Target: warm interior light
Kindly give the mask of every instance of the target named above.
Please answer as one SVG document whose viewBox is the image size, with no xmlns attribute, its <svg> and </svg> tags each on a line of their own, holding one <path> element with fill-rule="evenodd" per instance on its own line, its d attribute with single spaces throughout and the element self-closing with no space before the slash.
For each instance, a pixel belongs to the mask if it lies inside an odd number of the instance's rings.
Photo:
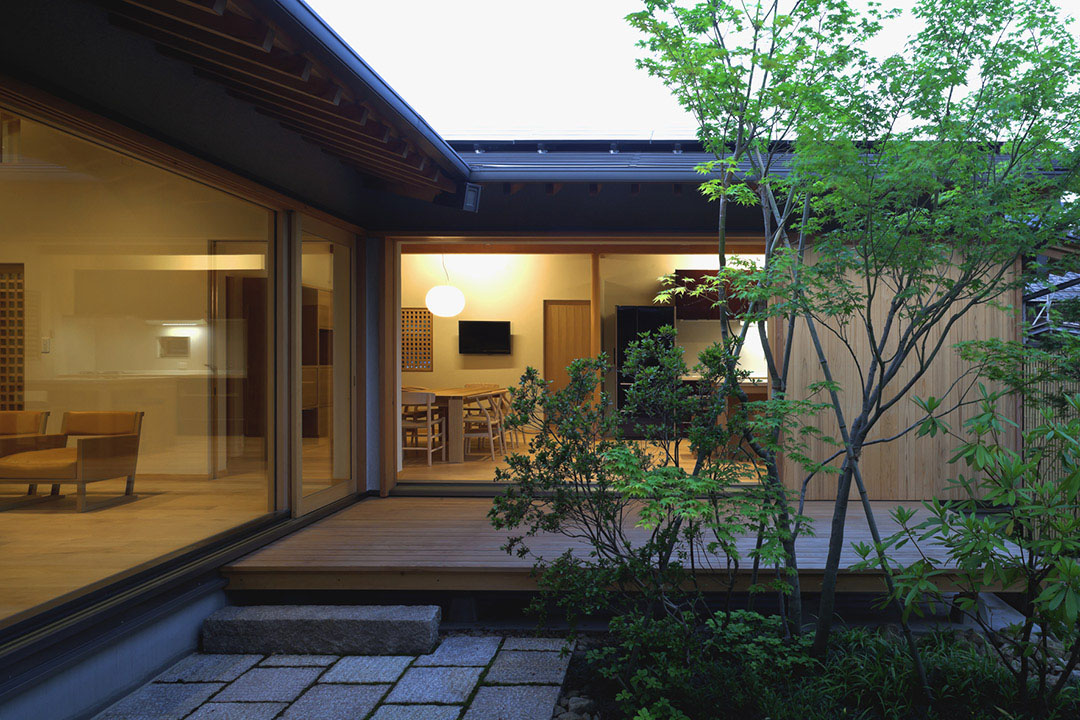
<svg viewBox="0 0 1080 720">
<path fill-rule="evenodd" d="M 425 296 L 425 305 L 434 315 L 442 317 L 452 317 L 461 313 L 465 306 L 465 297 L 461 290 L 449 285 L 439 285 L 431 288 Z"/>
</svg>

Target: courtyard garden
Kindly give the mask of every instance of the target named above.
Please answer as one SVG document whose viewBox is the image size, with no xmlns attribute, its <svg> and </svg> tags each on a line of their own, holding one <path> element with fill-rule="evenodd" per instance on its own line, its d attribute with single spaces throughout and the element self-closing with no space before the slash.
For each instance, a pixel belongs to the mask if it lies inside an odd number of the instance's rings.
<svg viewBox="0 0 1080 720">
<path fill-rule="evenodd" d="M 568 386 L 555 392 L 531 369 L 513 392 L 512 424 L 530 429 L 530 451 L 511 456 L 496 478 L 508 487 L 489 514 L 494 525 L 511 533 L 505 550 L 534 560 L 541 593 L 535 609 L 568 618 L 609 617 L 607 632 L 581 645 L 573 667 L 604 716 L 651 720 L 723 718 L 1070 718 L 1080 716 L 1080 580 L 1078 339 L 1066 303 L 1048 306 L 1041 331 L 956 340 L 965 322 L 989 329 L 992 312 L 1020 319 L 1028 297 L 1050 297 L 1075 264 L 1080 158 L 1080 53 L 1069 25 L 1047 0 L 955 0 L 918 2 L 909 17 L 875 5 L 860 10 L 842 0 L 749 3 L 649 1 L 627 20 L 642 33 L 640 68 L 662 79 L 699 124 L 699 139 L 714 156 L 700 190 L 716 203 L 718 272 L 703 279 L 666 278 L 658 303 L 688 296 L 708 298 L 724 320 L 712 346 L 688 358 L 670 327 L 640 336 L 617 361 L 628 388 L 619 403 L 603 387 L 613 359 L 603 356 L 574 362 Z M 761 213 L 763 258 L 731 261 L 727 245 L 733 208 Z M 881 489 L 910 469 L 926 478 L 935 491 L 880 513 Z M 760 341 L 769 375 L 766 399 L 749 398 L 739 358 L 749 340 Z M 871 577 L 877 622 L 845 623 L 845 583 Z M 533 537 L 562 534 L 586 549 L 549 557 L 530 548 Z M 826 524 L 807 515 L 808 496 L 824 487 L 832 497 Z M 801 572 L 814 533 L 821 534 L 820 575 Z M 996 621 L 984 608 L 991 597 L 1006 598 L 1012 613 Z M 901 443 L 905 450 L 891 466 L 870 459 Z M 865 521 L 866 536 L 847 537 L 854 515 Z M 876 49 L 906 33 L 906 43 L 883 56 Z"/>
</svg>

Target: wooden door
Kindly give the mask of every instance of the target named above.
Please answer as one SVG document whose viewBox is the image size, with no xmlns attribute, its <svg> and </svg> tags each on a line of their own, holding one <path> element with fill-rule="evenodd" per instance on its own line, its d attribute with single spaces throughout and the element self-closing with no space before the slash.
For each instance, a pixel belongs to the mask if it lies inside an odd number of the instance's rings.
<svg viewBox="0 0 1080 720">
<path fill-rule="evenodd" d="M 568 384 L 569 378 L 566 368 L 573 360 L 591 356 L 593 351 L 591 344 L 591 305 L 589 300 L 544 300 L 544 378 L 551 382 L 552 391 L 562 389 Z"/>
</svg>

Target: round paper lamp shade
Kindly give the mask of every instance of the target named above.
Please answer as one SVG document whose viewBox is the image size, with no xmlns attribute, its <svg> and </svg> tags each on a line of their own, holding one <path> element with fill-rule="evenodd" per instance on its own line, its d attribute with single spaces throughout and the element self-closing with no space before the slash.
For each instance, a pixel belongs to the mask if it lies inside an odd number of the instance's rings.
<svg viewBox="0 0 1080 720">
<path fill-rule="evenodd" d="M 465 298 L 463 293 L 455 287 L 448 285 L 439 285 L 430 289 L 425 298 L 425 305 L 434 315 L 442 317 L 452 317 L 461 313 L 465 306 Z"/>
</svg>

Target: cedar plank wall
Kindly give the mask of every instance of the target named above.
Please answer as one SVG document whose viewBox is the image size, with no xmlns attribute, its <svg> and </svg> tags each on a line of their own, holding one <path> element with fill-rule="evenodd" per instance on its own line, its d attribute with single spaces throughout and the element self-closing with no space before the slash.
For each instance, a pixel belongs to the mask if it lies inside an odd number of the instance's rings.
<svg viewBox="0 0 1080 720">
<path fill-rule="evenodd" d="M 870 498 L 876 500 L 922 500 L 937 497 L 955 497 L 955 493 L 945 492 L 946 480 L 961 471 L 961 466 L 948 464 L 959 442 L 956 438 L 944 436 L 918 438 L 913 431 L 903 438 L 867 448 L 863 452 L 861 468 Z M 1016 314 L 983 304 L 972 309 L 954 325 L 931 368 L 909 393 L 886 413 L 871 432 L 869 439 L 890 437 L 920 419 L 921 412 L 909 397 L 940 396 L 953 380 L 969 366 L 951 346 L 961 341 L 992 338 L 1019 339 L 1019 325 Z M 819 327 L 819 334 L 835 380 L 843 387 L 852 387 L 845 409 L 848 425 L 852 422 L 857 401 L 858 375 L 850 355 L 833 333 Z M 796 324 L 790 387 L 805 398 L 807 385 L 824 379 L 805 322 Z M 808 484 L 806 499 L 811 500 L 834 500 L 836 493 L 837 473 L 819 474 Z M 795 461 L 784 459 L 781 470 L 785 485 L 797 493 L 807 474 Z M 813 424 L 827 436 L 840 437 L 831 409 L 814 418 Z M 968 406 L 945 418 L 955 432 L 962 432 L 962 423 L 978 411 L 977 406 Z M 811 440 L 808 455 L 819 460 L 827 458 L 839 448 L 820 440 Z M 1010 290 L 999 301 L 1019 309 L 1019 294 Z M 853 333 L 862 341 L 855 346 L 860 358 L 869 356 L 863 334 Z M 889 387 L 901 388 L 912 374 L 902 371 Z M 1011 429 L 1006 442 L 1015 449 L 1019 447 L 1019 433 Z M 1006 407 L 1006 415 L 1018 423 L 1020 419 L 1011 400 Z M 882 327 L 885 307 L 883 302 L 875 320 L 876 327 Z M 828 395 L 822 392 L 814 401 L 828 402 Z M 853 480 L 851 497 L 857 498 L 856 486 Z M 833 461 L 838 468 L 842 457 Z"/>
</svg>

